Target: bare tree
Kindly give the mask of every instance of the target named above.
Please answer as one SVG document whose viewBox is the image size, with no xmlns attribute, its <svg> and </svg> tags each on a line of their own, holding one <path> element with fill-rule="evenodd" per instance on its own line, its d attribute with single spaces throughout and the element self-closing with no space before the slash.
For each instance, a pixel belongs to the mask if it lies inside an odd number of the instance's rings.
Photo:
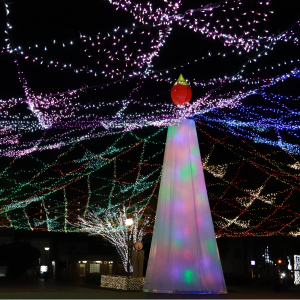
<svg viewBox="0 0 300 300">
<path fill-rule="evenodd" d="M 128 272 L 127 268 L 128 258 L 128 242 L 134 242 L 141 241 L 143 236 L 145 235 L 145 229 L 149 222 L 149 217 L 142 219 L 144 207 L 139 209 L 135 208 L 132 214 L 131 212 L 133 222 L 131 226 L 126 225 L 129 214 L 124 205 L 122 209 L 108 209 L 101 214 L 95 211 L 87 211 L 85 218 L 80 217 L 78 218 L 79 222 L 71 225 L 78 227 L 82 232 L 86 232 L 90 235 L 102 236 L 115 246 L 122 260 L 125 271 Z M 130 264 L 130 272 L 134 271 L 133 270 L 131 263 Z"/>
</svg>

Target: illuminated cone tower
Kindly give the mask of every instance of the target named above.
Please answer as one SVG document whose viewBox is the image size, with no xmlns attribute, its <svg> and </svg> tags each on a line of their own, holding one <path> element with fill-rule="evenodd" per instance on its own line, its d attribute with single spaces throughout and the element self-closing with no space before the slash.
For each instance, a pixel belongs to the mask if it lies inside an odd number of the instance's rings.
<svg viewBox="0 0 300 300">
<path fill-rule="evenodd" d="M 144 288 L 144 292 L 169 293 L 226 293 L 226 288 L 216 242 L 203 171 L 195 123 L 192 119 L 186 119 L 178 126 L 170 126 L 168 129 L 163 166 L 155 224 L 147 270 Z M 171 93 L 173 101 L 178 105 L 183 105 L 190 101 L 191 91 L 189 86 L 181 75 L 173 87 Z"/>
</svg>

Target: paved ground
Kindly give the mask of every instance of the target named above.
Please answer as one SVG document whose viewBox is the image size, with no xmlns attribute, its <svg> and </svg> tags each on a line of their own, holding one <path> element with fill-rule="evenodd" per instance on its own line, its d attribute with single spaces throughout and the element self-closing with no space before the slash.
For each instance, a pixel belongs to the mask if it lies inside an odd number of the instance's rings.
<svg viewBox="0 0 300 300">
<path fill-rule="evenodd" d="M 46 282 L 39 280 L 31 279 L 23 280 L 25 279 L 12 282 L 4 280 L 0 280 L 0 299 L 300 299 L 300 287 L 291 286 L 288 290 L 279 292 L 274 291 L 270 286 L 251 286 L 245 287 L 239 286 L 228 286 L 228 295 L 187 295 L 165 294 L 154 294 L 138 292 L 127 292 L 106 290 L 98 288 L 88 288 L 49 280 Z"/>
</svg>

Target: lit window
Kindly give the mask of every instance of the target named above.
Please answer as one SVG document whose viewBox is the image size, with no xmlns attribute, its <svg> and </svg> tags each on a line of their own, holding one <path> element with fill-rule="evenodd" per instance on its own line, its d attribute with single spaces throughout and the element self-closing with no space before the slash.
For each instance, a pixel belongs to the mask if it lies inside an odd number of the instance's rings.
<svg viewBox="0 0 300 300">
<path fill-rule="evenodd" d="M 79 267 L 79 276 L 83 277 L 84 275 L 85 277 L 85 264 L 80 264 Z"/>
<path fill-rule="evenodd" d="M 43 272 L 47 272 L 48 268 L 48 266 L 44 265 L 43 264 L 40 268 L 40 271 Z"/>
<path fill-rule="evenodd" d="M 100 264 L 90 264 L 90 273 L 100 273 Z"/>
</svg>

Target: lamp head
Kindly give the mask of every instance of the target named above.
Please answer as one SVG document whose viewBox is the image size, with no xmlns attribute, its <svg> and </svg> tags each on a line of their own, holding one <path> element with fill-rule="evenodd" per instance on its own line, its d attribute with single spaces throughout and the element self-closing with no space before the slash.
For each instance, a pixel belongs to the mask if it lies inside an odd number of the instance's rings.
<svg viewBox="0 0 300 300">
<path fill-rule="evenodd" d="M 130 226 L 133 225 L 133 219 L 131 218 L 128 219 L 127 218 L 125 222 L 126 226 Z"/>
</svg>

